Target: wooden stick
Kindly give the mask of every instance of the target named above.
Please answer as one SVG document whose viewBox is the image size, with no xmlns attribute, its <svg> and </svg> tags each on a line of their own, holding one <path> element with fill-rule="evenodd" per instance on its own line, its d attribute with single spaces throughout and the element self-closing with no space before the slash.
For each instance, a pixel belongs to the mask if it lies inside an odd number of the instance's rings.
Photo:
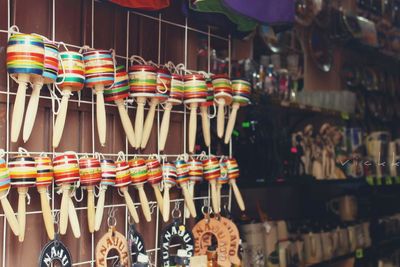
<svg viewBox="0 0 400 267">
<path fill-rule="evenodd" d="M 26 223 L 26 196 L 28 191 L 28 187 L 18 187 L 18 192 L 19 196 L 18 203 L 18 214 L 19 232 L 19 242 L 24 242 Z"/>
<path fill-rule="evenodd" d="M 218 204 L 217 202 L 218 209 L 217 213 L 220 213 L 221 211 L 221 198 L 222 184 L 217 183 L 216 187 L 217 189 L 217 200 Z"/>
<path fill-rule="evenodd" d="M 139 185 L 135 185 L 135 187 L 138 189 L 140 201 L 141 202 L 142 210 L 144 214 L 146 221 L 149 222 L 151 221 L 151 216 L 150 209 L 147 197 L 144 190 L 143 184 Z"/>
<path fill-rule="evenodd" d="M 5 216 L 14 234 L 17 236 L 19 235 L 19 224 L 14 212 L 7 198 L 6 197 L 7 192 L 5 191 L 4 191 L 0 193 L 0 199 L 3 210 L 5 214 Z"/>
<path fill-rule="evenodd" d="M 232 106 L 232 109 L 228 122 L 225 135 L 225 144 L 228 144 L 231 138 L 231 137 L 234 127 L 236 121 L 237 113 L 240 107 L 240 104 L 235 102 Z"/>
<path fill-rule="evenodd" d="M 103 92 L 104 90 L 104 85 L 102 84 L 97 84 L 95 85 L 96 99 L 96 110 L 97 126 L 99 137 L 99 139 L 101 146 L 105 146 L 106 140 L 106 114 L 105 109 Z"/>
<path fill-rule="evenodd" d="M 209 182 L 211 186 L 211 191 L 212 207 L 214 212 L 217 213 L 218 211 L 218 202 L 217 189 L 216 185 L 217 183 L 216 179 L 212 179 L 214 180 L 210 180 Z"/>
<path fill-rule="evenodd" d="M 121 191 L 124 195 L 125 200 L 129 211 L 135 223 L 139 223 L 139 218 L 135 207 L 131 197 L 130 196 L 128 191 L 128 187 L 121 187 L 120 189 Z"/>
<path fill-rule="evenodd" d="M 146 146 L 148 142 L 154 122 L 155 112 L 157 106 L 159 102 L 160 101 L 156 98 L 152 98 L 152 99 L 149 105 L 150 105 L 150 108 L 145 121 L 144 125 L 142 138 L 141 143 L 141 147 L 143 150 Z"/>
<path fill-rule="evenodd" d="M 208 107 L 206 106 L 200 106 L 202 121 L 202 128 L 203 132 L 204 140 L 206 146 L 209 147 L 211 143 L 210 130 L 210 124 L 208 116 Z"/>
<path fill-rule="evenodd" d="M 224 133 L 225 117 L 225 108 L 224 110 L 225 104 L 225 100 L 224 98 L 220 98 L 218 101 L 217 121 L 217 136 L 220 138 L 222 138 Z"/>
<path fill-rule="evenodd" d="M 88 218 L 88 223 L 89 231 L 90 233 L 94 233 L 95 227 L 95 206 L 94 201 L 95 203 L 94 196 L 94 187 L 92 186 L 88 186 L 87 189 L 88 197 L 87 195 L 88 200 L 87 198 Z"/>
<path fill-rule="evenodd" d="M 185 200 L 185 203 L 187 207 L 190 212 L 191 216 L 194 218 L 198 217 L 197 216 L 195 205 L 193 200 L 189 193 L 188 186 L 187 182 L 183 183 L 181 183 L 182 192 Z"/>
<path fill-rule="evenodd" d="M 122 125 L 126 135 L 129 142 L 132 147 L 135 147 L 136 143 L 134 131 L 132 124 L 127 111 L 125 108 L 124 101 L 123 99 L 119 99 L 114 101 L 116 104 L 118 108 L 121 120 Z"/>
<path fill-rule="evenodd" d="M 152 184 L 152 185 L 156 198 L 159 208 L 159 209 L 162 215 L 163 205 L 163 197 L 159 188 L 159 184 Z"/>
<path fill-rule="evenodd" d="M 98 231 L 100 228 L 103 216 L 104 211 L 105 195 L 107 187 L 108 186 L 101 185 L 100 188 L 99 197 L 97 203 L 96 211 L 95 216 L 95 231 Z"/>
<path fill-rule="evenodd" d="M 72 88 L 67 87 L 63 89 L 63 94 L 60 106 L 59 108 L 59 112 L 57 116 L 54 128 L 53 137 L 53 148 L 57 148 L 60 142 L 62 136 L 65 123 L 68 106 L 68 102 L 70 97 L 71 89 Z"/>
<path fill-rule="evenodd" d="M 230 179 L 229 182 L 232 187 L 235 197 L 239 207 L 242 211 L 245 211 L 245 205 L 241 194 L 237 186 L 236 181 L 235 179 Z"/>
<path fill-rule="evenodd" d="M 70 186 L 68 183 L 64 183 L 63 185 L 62 183 L 62 193 L 63 193 L 61 202 L 60 213 L 60 234 L 62 235 L 66 234 L 68 223 L 68 215 L 70 199 L 69 193 L 70 195 L 70 189 L 69 191 Z"/>
<path fill-rule="evenodd" d="M 160 151 L 164 151 L 167 137 L 168 136 L 170 121 L 170 115 L 172 108 L 172 104 L 168 102 L 165 105 L 165 110 L 163 115 L 162 122 L 160 128 L 159 145 L 159 149 Z"/>
<path fill-rule="evenodd" d="M 189 193 L 192 199 L 194 199 L 194 190 L 195 182 L 190 180 L 189 179 L 188 186 Z M 186 204 L 185 203 L 184 215 L 186 219 L 190 218 L 190 214 L 191 215 L 189 210 Z"/>
<path fill-rule="evenodd" d="M 42 88 L 43 84 L 43 79 L 44 78 L 40 77 L 34 80 L 34 81 L 32 93 L 28 104 L 25 116 L 23 132 L 23 141 L 26 143 L 30 136 L 33 128 L 37 113 L 39 101 L 40 92 Z"/>
<path fill-rule="evenodd" d="M 14 103 L 13 114 L 12 112 L 11 134 L 11 142 L 17 142 L 21 127 L 24 113 L 25 103 L 27 84 L 30 80 L 30 75 L 28 74 L 18 74 L 18 84 L 19 82 L 16 98 Z"/>
<path fill-rule="evenodd" d="M 68 209 L 69 221 L 71 225 L 71 228 L 75 238 L 80 238 L 81 234 L 81 232 L 78 218 L 76 210 L 73 202 L 71 198 L 70 197 L 68 198 L 69 202 Z"/>
<path fill-rule="evenodd" d="M 54 224 L 50 206 L 49 201 L 47 195 L 47 187 L 45 186 L 39 186 L 38 189 L 37 189 L 40 195 L 42 212 L 44 222 L 47 233 L 50 240 L 53 240 L 55 235 Z"/>
<path fill-rule="evenodd" d="M 144 107 L 146 102 L 146 97 L 137 97 L 136 103 L 137 101 L 137 106 L 135 122 L 136 142 L 136 144 L 135 148 L 139 148 L 141 144 L 142 137 L 143 131 L 144 111 Z"/>
<path fill-rule="evenodd" d="M 163 216 L 164 222 L 168 222 L 169 221 L 170 207 L 170 195 L 169 193 L 170 187 L 169 185 L 165 185 L 164 189 L 163 202 Z"/>
<path fill-rule="evenodd" d="M 189 130 L 189 145 L 188 149 L 189 153 L 193 153 L 194 151 L 196 138 L 197 124 L 197 111 L 198 103 L 191 103 L 190 106 L 190 111 Z"/>
</svg>

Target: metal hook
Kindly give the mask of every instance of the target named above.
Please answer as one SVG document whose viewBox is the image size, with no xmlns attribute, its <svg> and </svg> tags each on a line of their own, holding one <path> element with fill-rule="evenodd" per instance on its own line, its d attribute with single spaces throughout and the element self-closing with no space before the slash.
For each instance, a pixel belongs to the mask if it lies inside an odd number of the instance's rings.
<svg viewBox="0 0 400 267">
<path fill-rule="evenodd" d="M 53 218 L 53 219 L 55 226 L 55 231 L 58 236 L 59 233 L 59 229 L 60 231 L 59 227 L 60 217 L 60 211 L 54 211 Z"/>
<path fill-rule="evenodd" d="M 115 214 L 117 210 L 117 208 L 115 208 L 112 206 L 109 210 L 108 214 L 107 223 L 108 227 L 115 227 L 117 222 L 115 215 Z"/>
<path fill-rule="evenodd" d="M 157 203 L 154 203 L 154 202 L 150 204 L 150 214 L 154 214 L 154 212 L 157 207 Z"/>
<path fill-rule="evenodd" d="M 180 210 L 180 201 L 176 201 L 175 204 L 174 208 L 171 213 L 172 218 L 175 219 L 180 218 L 182 214 Z"/>
</svg>

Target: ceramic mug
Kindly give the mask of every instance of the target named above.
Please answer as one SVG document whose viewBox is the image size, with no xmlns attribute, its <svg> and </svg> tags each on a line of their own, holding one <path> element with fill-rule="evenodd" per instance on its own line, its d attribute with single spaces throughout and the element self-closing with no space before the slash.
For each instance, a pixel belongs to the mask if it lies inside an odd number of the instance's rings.
<svg viewBox="0 0 400 267">
<path fill-rule="evenodd" d="M 334 257 L 334 247 L 332 233 L 328 231 L 324 232 L 322 232 L 321 235 L 322 251 L 323 259 L 324 261 L 329 260 Z"/>
<path fill-rule="evenodd" d="M 371 246 L 372 242 L 370 234 L 370 222 L 366 222 L 362 223 L 363 234 L 364 238 L 364 247 L 367 248 Z"/>
<path fill-rule="evenodd" d="M 352 221 L 356 220 L 358 212 L 358 207 L 357 200 L 354 196 L 346 195 L 332 200 L 328 202 L 328 206 L 330 210 L 334 213 L 339 216 L 342 221 Z"/>
<path fill-rule="evenodd" d="M 311 233 L 303 234 L 304 247 L 304 251 L 305 259 L 306 264 L 315 264 L 321 262 L 323 259 L 322 251 L 321 234 L 319 233 L 315 233 L 309 232 Z"/>
<path fill-rule="evenodd" d="M 350 249 L 349 244 L 349 237 L 347 228 L 339 228 L 338 231 L 338 255 L 341 256 L 349 253 Z"/>
<path fill-rule="evenodd" d="M 349 240 L 349 252 L 354 252 L 358 247 L 358 242 L 357 237 L 356 226 L 354 225 L 347 227 L 348 234 Z"/>
</svg>

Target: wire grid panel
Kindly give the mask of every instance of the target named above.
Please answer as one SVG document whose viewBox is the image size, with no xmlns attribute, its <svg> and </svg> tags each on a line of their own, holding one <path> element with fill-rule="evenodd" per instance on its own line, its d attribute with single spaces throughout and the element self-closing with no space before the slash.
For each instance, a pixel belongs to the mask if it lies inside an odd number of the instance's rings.
<svg viewBox="0 0 400 267">
<path fill-rule="evenodd" d="M 129 63 L 130 49 L 130 40 L 129 35 L 131 23 L 130 22 L 130 15 L 141 16 L 158 22 L 158 64 L 161 59 L 162 25 L 172 25 L 184 30 L 184 62 L 187 67 L 188 61 L 188 33 L 193 32 L 204 34 L 208 37 L 208 70 L 210 70 L 210 43 L 211 37 L 220 39 L 226 41 L 228 45 L 229 57 L 229 71 L 230 69 L 230 39 L 210 33 L 210 28 L 207 32 L 188 26 L 188 19 L 182 24 L 163 19 L 161 14 L 157 17 L 155 17 L 133 11 L 125 11 L 127 18 L 126 31 L 127 29 L 126 48 L 126 55 L 115 55 L 119 59 L 125 60 L 127 67 Z M 0 95 L 6 96 L 6 120 L 5 124 L 6 132 L 6 159 L 8 160 L 10 155 L 14 155 L 18 152 L 12 151 L 10 141 L 10 114 L 11 98 L 16 94 L 9 89 L 12 81 L 9 77 L 6 81 L 6 91 L 0 91 Z M 92 140 L 90 153 L 96 152 L 95 136 L 97 132 L 95 128 L 95 103 L 93 94 L 90 100 L 84 100 L 70 99 L 70 103 L 76 103 L 91 109 L 91 136 Z M 147 250 L 151 257 L 152 262 L 155 266 L 159 266 L 159 256 L 158 239 L 160 232 L 160 219 L 158 207 L 155 212 L 156 215 L 154 247 Z M 11 255 L 8 246 L 10 233 L 7 233 L 8 229 L 4 214 L 0 214 L 3 219 L 2 266 L 6 267 L 8 262 L 7 256 Z M 95 262 L 95 237 L 92 233 L 90 239 L 91 245 L 90 260 L 85 260 L 74 262 L 72 266 L 94 266 Z M 187 119 L 187 111 L 185 106 L 182 111 L 176 110 L 172 110 L 173 113 L 182 115 L 183 126 L 183 149 L 182 153 L 186 153 Z M 124 223 L 125 235 L 127 235 L 128 227 L 128 211 L 125 204 L 105 204 L 105 217 L 108 208 L 122 208 L 124 212 Z M 61 40 L 55 40 L 56 32 L 56 0 L 50 0 L 52 3 L 51 15 L 52 19 L 51 39 L 55 41 L 63 41 Z M 96 47 L 94 40 L 95 1 L 91 0 L 91 6 L 90 15 L 91 23 L 91 47 Z M 8 29 L 0 29 L 0 35 L 5 35 L 10 36 L 8 30 L 12 24 L 11 21 L 11 0 L 7 0 L 7 19 Z M 59 211 L 55 205 L 55 189 L 53 184 L 51 188 L 51 205 L 53 213 Z M 202 205 L 204 200 L 209 200 L 209 189 L 208 196 L 195 197 L 196 205 Z M 159 133 L 162 112 L 158 107 L 157 112 L 157 132 Z M 125 153 L 127 157 L 131 157 L 135 155 L 130 153 L 128 141 L 125 139 Z M 51 151 L 30 151 L 31 154 L 39 154 L 45 152 L 54 156 L 56 152 L 54 149 Z M 28 211 L 26 216 L 41 215 L 41 210 Z M 229 189 L 229 194 L 223 195 L 223 198 L 228 199 L 229 209 L 231 201 L 231 192 Z M 118 155 L 116 150 L 115 153 L 105 153 L 104 156 L 116 158 Z M 172 202 L 180 202 L 184 208 L 182 197 L 171 201 Z M 52 97 L 41 95 L 39 99 L 51 100 Z M 73 44 L 65 44 L 70 48 L 81 48 Z M 87 207 L 78 207 L 77 211 L 85 211 Z M 53 126 L 55 118 L 54 114 L 51 114 L 51 121 Z M 174 157 L 179 156 L 174 154 L 167 154 L 166 157 Z M 127 105 L 128 111 L 136 107 Z M 157 203 L 153 201 L 150 201 L 150 206 Z M 116 105 L 107 103 L 106 105 L 116 107 Z M 232 146 L 230 143 L 230 155 L 232 152 Z M 141 154 L 141 156 L 149 156 L 146 154 Z M 160 150 L 156 153 L 160 156 Z M 78 153 L 79 156 L 86 153 Z M 141 203 L 135 203 L 137 207 Z M 27 93 L 27 97 L 31 96 Z"/>
</svg>

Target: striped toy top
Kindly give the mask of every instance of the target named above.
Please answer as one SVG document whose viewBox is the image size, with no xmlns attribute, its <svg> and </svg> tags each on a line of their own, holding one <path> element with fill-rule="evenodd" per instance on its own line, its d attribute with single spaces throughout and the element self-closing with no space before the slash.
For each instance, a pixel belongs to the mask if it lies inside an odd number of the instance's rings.
<svg viewBox="0 0 400 267">
<path fill-rule="evenodd" d="M 69 51 L 59 53 L 60 58 L 60 62 L 57 79 L 58 87 L 62 89 L 68 89 L 72 91 L 79 91 L 83 89 L 85 82 L 85 68 L 82 54 L 77 52 Z"/>
<path fill-rule="evenodd" d="M 229 161 L 225 158 L 223 158 L 220 162 L 220 173 L 221 173 L 217 180 L 217 183 L 220 184 L 224 184 L 228 183 L 228 176 L 227 161 Z"/>
<path fill-rule="evenodd" d="M 192 181 L 198 183 L 203 181 L 203 164 L 201 160 L 191 159 L 188 161 L 189 169 L 189 173 L 188 173 L 190 181 Z"/>
<path fill-rule="evenodd" d="M 91 50 L 83 53 L 83 57 L 85 68 L 85 85 L 90 88 L 92 88 L 96 85 L 100 85 L 109 86 L 114 83 L 114 62 L 112 52 L 108 50 Z"/>
<path fill-rule="evenodd" d="M 8 167 L 7 169 L 7 164 L 5 160 L 2 158 L 0 158 L 0 192 L 3 192 L 9 190 L 10 186 L 10 175 Z"/>
<path fill-rule="evenodd" d="M 131 178 L 132 184 L 137 185 L 143 184 L 147 182 L 148 178 L 146 160 L 142 158 L 135 158 L 130 160 L 129 161 L 129 165 Z"/>
<path fill-rule="evenodd" d="M 35 161 L 33 157 L 24 155 L 19 155 L 10 159 L 8 164 L 11 181 L 11 185 L 17 187 L 31 187 L 35 185 L 36 181 L 37 173 Z"/>
<path fill-rule="evenodd" d="M 172 75 L 171 84 L 171 88 L 168 100 L 166 100 L 174 105 L 177 105 L 182 104 L 184 95 L 184 84 L 183 77 L 180 75 L 174 74 Z"/>
<path fill-rule="evenodd" d="M 55 82 L 57 78 L 58 71 L 59 65 L 59 52 L 57 44 L 53 42 L 45 40 L 44 43 L 45 54 L 44 61 L 44 73 L 43 71 L 44 84 L 51 84 Z"/>
<path fill-rule="evenodd" d="M 207 90 L 207 94 L 206 101 L 203 103 L 201 103 L 201 106 L 212 106 L 214 102 L 214 88 L 212 82 L 213 81 L 209 78 L 207 78 L 206 81 Z"/>
<path fill-rule="evenodd" d="M 26 74 L 42 76 L 44 69 L 45 54 L 44 41 L 42 37 L 36 35 L 16 33 L 11 36 L 8 41 L 7 46 L 7 59 L 7 70 L 10 75 Z"/>
<path fill-rule="evenodd" d="M 79 169 L 78 159 L 77 159 L 75 154 L 67 152 L 55 157 L 53 160 L 53 165 L 54 179 L 57 185 L 60 186 L 64 183 L 68 183 L 71 184 L 79 181 L 80 178 Z"/>
<path fill-rule="evenodd" d="M 147 159 L 146 162 L 147 168 L 148 182 L 151 184 L 157 184 L 161 182 L 163 177 L 162 172 L 162 168 L 160 162 L 157 160 L 159 159 Z"/>
<path fill-rule="evenodd" d="M 129 97 L 129 89 L 130 91 L 129 82 L 129 78 L 128 74 L 125 69 L 125 67 L 121 65 L 116 68 L 116 75 L 114 85 L 110 88 L 105 88 L 104 91 L 104 97 L 105 101 L 109 102 L 120 99 L 124 99 L 128 97 Z"/>
<path fill-rule="evenodd" d="M 207 88 L 205 80 L 203 75 L 197 74 L 190 74 L 184 76 L 184 102 L 185 104 L 194 103 L 201 103 L 206 101 L 207 95 Z"/>
<path fill-rule="evenodd" d="M 36 184 L 37 187 L 44 186 L 48 186 L 52 184 L 53 180 L 53 166 L 51 158 L 47 156 L 39 156 L 34 158 L 35 160 L 36 167 L 37 171 Z"/>
<path fill-rule="evenodd" d="M 220 167 L 218 159 L 215 157 L 210 157 L 210 158 L 203 160 L 204 179 L 208 181 L 216 179 L 218 179 L 221 175 Z"/>
<path fill-rule="evenodd" d="M 218 74 L 220 75 L 216 75 L 212 76 L 212 82 L 214 89 L 214 96 L 217 100 L 221 98 L 225 99 L 226 104 L 230 104 L 232 101 L 232 87 L 231 82 L 228 76 L 223 74 Z"/>
<path fill-rule="evenodd" d="M 227 168 L 228 178 L 231 179 L 237 179 L 239 177 L 240 173 L 238 164 L 235 158 L 229 158 L 227 161 Z"/>
<path fill-rule="evenodd" d="M 251 84 L 248 82 L 244 80 L 237 79 L 232 81 L 233 98 L 233 102 L 240 103 L 241 107 L 249 104 L 250 100 L 251 88 Z"/>
<path fill-rule="evenodd" d="M 114 186 L 115 185 L 116 173 L 116 165 L 114 161 L 109 159 L 101 159 L 100 161 L 101 169 L 101 173 L 102 177 L 100 185 L 110 186 Z"/>
<path fill-rule="evenodd" d="M 131 182 L 130 174 L 129 165 L 126 161 L 122 160 L 124 161 L 117 161 L 115 162 L 116 166 L 116 172 L 115 187 L 125 187 L 132 183 Z"/>
<path fill-rule="evenodd" d="M 167 162 L 165 162 L 162 167 L 163 176 L 163 180 L 165 184 L 165 185 L 169 185 L 171 187 L 176 185 L 176 181 L 177 175 L 175 164 Z"/>
<path fill-rule="evenodd" d="M 129 81 L 131 96 L 134 97 L 152 97 L 155 95 L 157 86 L 157 69 L 155 66 L 147 65 L 134 65 L 129 68 Z"/>
<path fill-rule="evenodd" d="M 171 82 L 172 78 L 171 74 L 169 70 L 165 68 L 159 68 L 157 71 L 157 84 L 155 97 L 159 99 L 160 102 L 165 102 L 168 98 L 170 93 L 171 87 Z"/>
<path fill-rule="evenodd" d="M 96 158 L 80 158 L 79 161 L 79 165 L 80 181 L 81 185 L 86 186 L 90 186 L 97 185 L 100 183 L 102 176 L 100 161 Z"/>
<path fill-rule="evenodd" d="M 189 166 L 187 162 L 184 160 L 183 159 L 175 161 L 176 171 L 177 176 L 176 181 L 179 183 L 177 184 L 185 183 L 189 181 Z"/>
</svg>

